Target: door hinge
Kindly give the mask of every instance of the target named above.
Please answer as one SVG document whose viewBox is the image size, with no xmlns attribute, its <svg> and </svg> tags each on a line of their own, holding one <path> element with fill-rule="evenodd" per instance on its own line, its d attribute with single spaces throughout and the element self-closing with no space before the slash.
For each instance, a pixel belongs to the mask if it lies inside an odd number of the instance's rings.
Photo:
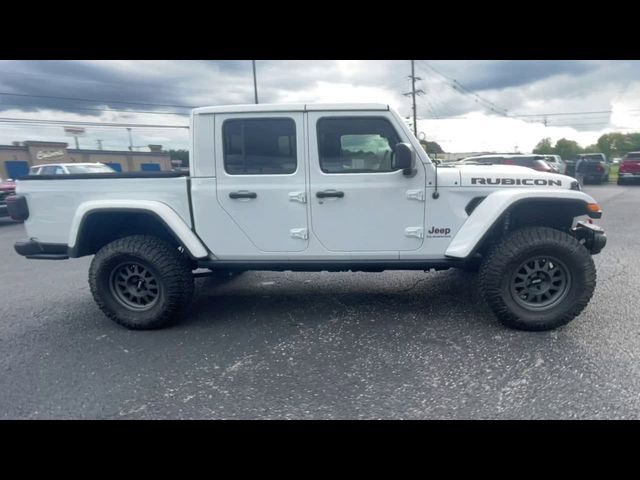
<svg viewBox="0 0 640 480">
<path fill-rule="evenodd" d="M 289 192 L 289 201 L 296 201 L 302 203 L 306 203 L 307 199 L 306 198 L 306 193 L 304 192 Z"/>
<path fill-rule="evenodd" d="M 410 237 L 415 237 L 421 239 L 425 238 L 424 237 L 424 231 L 422 227 L 407 227 L 405 230 L 405 236 Z"/>
<path fill-rule="evenodd" d="M 293 228 L 295 229 L 290 229 L 290 236 L 293 238 L 297 238 L 305 240 L 309 239 L 308 238 L 308 232 L 307 228 Z"/>
<path fill-rule="evenodd" d="M 421 189 L 417 190 L 408 190 L 406 191 L 406 195 L 407 199 L 411 199 L 421 201 L 425 201 L 425 193 L 424 189 Z"/>
</svg>

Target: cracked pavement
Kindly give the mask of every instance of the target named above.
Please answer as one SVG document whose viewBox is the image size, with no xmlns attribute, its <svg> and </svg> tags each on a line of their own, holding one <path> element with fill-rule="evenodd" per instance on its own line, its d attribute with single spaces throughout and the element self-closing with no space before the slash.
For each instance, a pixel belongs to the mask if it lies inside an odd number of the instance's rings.
<svg viewBox="0 0 640 480">
<path fill-rule="evenodd" d="M 23 226 L 0 218 L 0 244 L 2 299 L 0 303 L 0 418 L 144 419 L 149 418 L 418 418 L 510 419 L 639 418 L 640 408 L 640 257 L 638 253 L 640 186 L 586 186 L 604 208 L 604 218 L 597 222 L 607 230 L 608 246 L 595 258 L 599 280 L 593 300 L 581 316 L 560 330 L 539 333 L 508 330 L 499 325 L 477 294 L 475 275 L 453 270 L 438 272 L 329 273 L 249 272 L 221 284 L 211 279 L 198 279 L 192 315 L 174 328 L 150 332 L 131 332 L 109 321 L 94 304 L 87 283 L 88 258 L 57 262 L 26 260 L 13 252 L 13 243 L 24 236 Z"/>
</svg>

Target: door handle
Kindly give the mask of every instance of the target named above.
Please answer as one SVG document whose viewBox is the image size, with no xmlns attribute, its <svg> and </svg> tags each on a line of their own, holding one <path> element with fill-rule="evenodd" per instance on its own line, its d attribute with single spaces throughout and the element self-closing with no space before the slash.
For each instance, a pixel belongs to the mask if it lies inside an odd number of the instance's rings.
<svg viewBox="0 0 640 480">
<path fill-rule="evenodd" d="M 235 199 L 248 198 L 253 199 L 257 198 L 257 194 L 254 192 L 243 191 L 239 191 L 237 192 L 230 192 L 229 195 L 230 198 Z"/>
<path fill-rule="evenodd" d="M 324 191 L 318 191 L 315 195 L 319 198 L 330 198 L 328 197 L 343 198 L 344 196 L 344 192 L 340 191 L 332 190 L 326 190 Z"/>
</svg>

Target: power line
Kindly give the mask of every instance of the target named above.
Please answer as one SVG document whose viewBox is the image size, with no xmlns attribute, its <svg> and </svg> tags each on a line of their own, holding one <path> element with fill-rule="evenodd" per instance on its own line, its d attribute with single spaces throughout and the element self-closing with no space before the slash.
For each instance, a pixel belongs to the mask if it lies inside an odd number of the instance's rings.
<svg viewBox="0 0 640 480">
<path fill-rule="evenodd" d="M 45 130 L 54 131 L 60 131 L 61 125 L 51 125 L 35 123 L 28 123 L 24 124 L 14 123 L 4 123 L 0 122 L 1 128 L 6 130 L 11 129 L 17 129 L 22 130 L 31 128 L 40 132 Z M 106 132 L 112 133 L 113 132 L 121 132 L 123 128 L 119 126 L 118 127 L 112 126 L 87 126 L 87 133 L 102 134 Z M 160 129 L 151 127 L 147 128 L 143 127 L 137 127 L 132 130 L 138 133 L 158 134 L 159 130 Z M 181 129 L 170 132 L 181 136 L 183 135 L 188 136 L 189 129 Z"/>
<path fill-rule="evenodd" d="M 130 113 L 157 114 L 170 115 L 187 116 L 191 115 L 188 113 L 170 112 L 164 111 L 142 111 L 136 110 L 114 109 L 109 108 L 105 109 L 98 108 L 78 107 L 71 107 L 70 106 L 68 110 L 64 110 L 60 107 L 50 106 L 43 106 L 33 107 L 25 105 L 15 104 L 0 103 L 0 107 L 6 106 L 17 107 L 26 107 L 44 109 L 55 110 L 67 112 L 73 110 L 92 111 L 107 112 Z"/>
<path fill-rule="evenodd" d="M 100 80 L 93 78 L 80 78 L 76 75 L 64 75 L 48 73 L 44 74 L 38 74 L 15 71 L 9 71 L 5 68 L 2 72 L 3 76 L 9 75 L 27 77 L 43 78 L 50 82 L 53 79 L 70 79 L 75 83 L 79 82 L 84 83 L 121 86 L 126 88 L 137 87 L 142 87 L 146 91 L 150 90 L 160 91 L 158 90 L 173 92 L 175 87 L 169 84 L 167 85 L 160 85 L 147 82 L 133 82 L 129 80 L 126 82 L 119 82 Z M 211 94 L 210 89 L 185 86 L 181 84 L 180 91 L 186 91 L 206 93 Z"/>
<path fill-rule="evenodd" d="M 509 116 L 508 110 L 499 106 L 493 102 L 484 98 L 475 92 L 469 89 L 456 80 L 445 75 L 440 72 L 423 60 L 421 61 L 424 66 L 442 78 L 455 90 L 462 94 L 475 97 L 478 104 L 478 101 L 482 102 L 484 107 L 488 108 L 492 111 L 507 117 Z"/>
<path fill-rule="evenodd" d="M 106 103 L 125 104 L 149 106 L 158 106 L 178 108 L 185 108 L 190 109 L 197 108 L 196 106 L 152 103 L 138 102 L 123 101 L 107 100 L 91 99 L 72 97 L 53 96 L 45 95 L 23 94 L 4 92 L 0 92 L 0 95 L 7 96 L 21 97 L 40 98 L 67 100 L 88 102 L 97 103 Z"/>
<path fill-rule="evenodd" d="M 106 126 L 129 127 L 150 128 L 189 129 L 189 125 L 160 125 L 146 124 L 126 123 L 104 122 L 75 121 L 71 120 L 66 121 L 54 120 L 30 119 L 6 118 L 0 117 L 0 123 L 15 124 L 38 125 L 38 124 L 49 125 L 68 125 L 91 126 Z"/>
</svg>

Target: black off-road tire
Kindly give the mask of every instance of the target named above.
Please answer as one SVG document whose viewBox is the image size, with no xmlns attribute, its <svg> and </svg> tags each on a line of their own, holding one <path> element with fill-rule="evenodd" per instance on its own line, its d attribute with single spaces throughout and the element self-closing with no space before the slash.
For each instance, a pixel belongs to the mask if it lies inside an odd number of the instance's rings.
<svg viewBox="0 0 640 480">
<path fill-rule="evenodd" d="M 157 237 L 142 235 L 133 235 L 113 241 L 99 250 L 92 261 L 89 272 L 90 289 L 97 304 L 104 313 L 115 322 L 127 328 L 137 330 L 155 329 L 167 326 L 180 318 L 188 310 L 193 295 L 194 285 L 191 262 L 178 249 Z M 131 262 L 146 268 L 154 277 L 159 288 L 157 298 L 151 307 L 146 310 L 138 311 L 123 304 L 111 286 L 113 272 L 128 262 Z"/>
<path fill-rule="evenodd" d="M 480 270 L 479 283 L 481 294 L 497 318 L 506 326 L 517 329 L 535 331 L 554 329 L 568 323 L 582 312 L 592 297 L 596 283 L 596 269 L 590 253 L 577 239 L 561 231 L 545 227 L 529 227 L 514 231 L 502 240 L 484 260 Z M 563 263 L 569 280 L 562 296 L 557 299 L 557 303 L 536 310 L 522 305 L 514 297 L 512 282 L 521 265 L 530 258 L 551 257 Z"/>
<path fill-rule="evenodd" d="M 481 267 L 483 258 L 478 256 L 471 259 L 467 261 L 460 267 L 462 271 L 473 274 L 478 273 Z"/>
</svg>

